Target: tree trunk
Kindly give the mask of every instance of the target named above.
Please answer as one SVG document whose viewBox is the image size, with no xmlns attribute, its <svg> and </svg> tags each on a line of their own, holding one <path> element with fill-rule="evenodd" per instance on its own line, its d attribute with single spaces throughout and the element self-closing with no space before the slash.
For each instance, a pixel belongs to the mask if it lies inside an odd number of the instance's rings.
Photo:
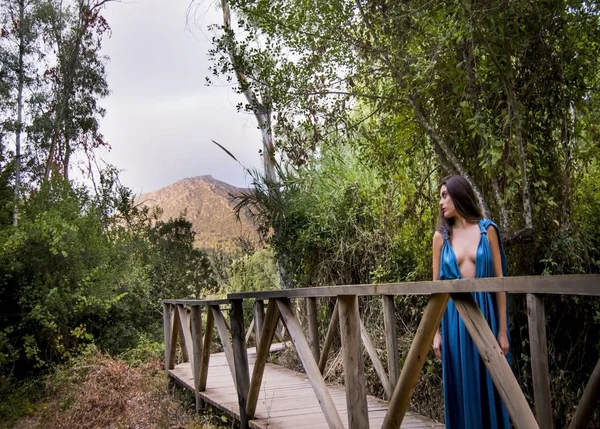
<svg viewBox="0 0 600 429">
<path fill-rule="evenodd" d="M 272 113 L 270 102 L 264 102 L 267 98 L 263 93 L 262 102 L 261 102 L 251 88 L 246 76 L 239 66 L 235 55 L 233 41 L 234 35 L 231 23 L 231 13 L 228 0 L 221 0 L 224 27 L 225 31 L 231 39 L 228 47 L 230 59 L 238 81 L 240 88 L 244 88 L 242 92 L 252 109 L 261 131 L 263 148 L 263 158 L 264 172 L 267 182 L 268 188 L 275 186 L 278 180 L 275 167 L 274 148 L 271 117 Z M 278 255 L 278 268 L 280 276 L 280 281 L 282 289 L 288 289 L 292 286 L 290 277 L 286 272 L 281 259 L 282 255 Z M 278 231 L 274 227 L 274 234 L 277 235 Z"/>
<path fill-rule="evenodd" d="M 60 130 L 57 128 L 54 133 L 54 135 L 52 139 L 48 157 L 46 164 L 44 177 L 44 181 L 49 181 L 50 175 L 53 165 L 55 162 L 56 153 L 56 149 L 58 145 L 58 141 L 60 134 Z"/>
<path fill-rule="evenodd" d="M 505 87 L 506 90 L 515 128 L 515 137 L 517 142 L 521 174 L 523 207 L 525 220 L 525 227 L 533 229 L 530 193 L 527 172 L 527 156 L 522 136 L 522 128 L 520 115 L 513 83 L 512 68 L 509 57 L 507 64 L 507 74 L 504 79 Z"/>
<path fill-rule="evenodd" d="M 70 158 L 72 150 L 70 146 L 70 142 L 66 137 L 65 139 L 64 158 L 63 171 L 63 175 L 64 179 L 68 180 L 69 172 L 69 166 Z"/>
<path fill-rule="evenodd" d="M 265 103 L 260 101 L 257 96 L 252 90 L 245 74 L 240 68 L 233 51 L 233 43 L 229 44 L 229 54 L 240 88 L 246 88 L 242 92 L 252 109 L 261 130 L 263 147 L 263 154 L 264 172 L 266 177 L 272 184 L 276 182 L 277 178 L 275 169 L 274 150 L 271 122 L 271 107 Z M 233 30 L 231 24 L 231 13 L 228 0 L 221 0 L 224 28 L 233 42 Z"/>
<path fill-rule="evenodd" d="M 567 223 L 569 219 L 571 187 L 571 141 L 574 137 L 575 129 L 575 116 L 574 107 L 566 92 L 565 84 L 563 82 L 563 108 L 561 134 L 561 143 L 563 155 L 563 174 L 564 174 L 562 190 L 562 201 L 560 219 L 561 224 Z"/>
<path fill-rule="evenodd" d="M 504 71 L 490 48 L 489 54 L 493 57 L 493 61 L 502 77 L 503 84 L 507 93 L 508 103 L 512 117 L 511 123 L 514 123 L 514 130 L 519 156 L 519 161 L 521 173 L 523 209 L 524 212 L 525 228 L 533 230 L 531 203 L 530 191 L 529 187 L 527 169 L 527 156 L 525 147 L 522 136 L 522 130 L 521 115 L 517 101 L 514 83 L 515 81 L 513 70 L 510 45 L 508 37 L 504 37 L 504 51 L 506 68 Z M 504 6 L 505 10 L 504 17 L 506 26 L 508 3 L 505 1 Z"/>
<path fill-rule="evenodd" d="M 481 117 L 483 117 L 479 100 L 479 92 L 475 82 L 475 75 L 474 71 L 475 63 L 475 57 L 473 53 L 473 39 L 465 41 L 464 54 L 464 58 L 466 66 L 469 91 L 470 95 L 469 97 L 476 113 Z M 490 156 L 486 156 L 486 162 L 488 166 L 494 197 L 500 213 L 500 225 L 505 232 L 508 228 L 508 212 L 500 192 L 500 189 L 494 167 L 491 162 Z M 479 145 L 488 144 L 480 136 L 475 137 L 479 140 Z"/>
<path fill-rule="evenodd" d="M 490 218 L 490 211 L 482 192 L 466 170 L 463 165 L 441 136 L 437 132 L 426 117 L 418 103 L 411 94 L 407 94 L 408 100 L 414 112 L 418 122 L 423 126 L 430 137 L 433 144 L 438 146 L 446 157 L 456 172 L 464 177 L 469 183 L 473 189 L 484 216 Z"/>
<path fill-rule="evenodd" d="M 14 197 L 13 220 L 13 225 L 17 227 L 18 223 L 20 194 L 21 174 L 21 147 L 22 125 L 23 101 L 23 92 L 25 75 L 24 67 L 25 45 L 25 0 L 19 0 L 19 47 L 18 70 L 18 82 L 17 105 L 17 118 L 15 142 L 15 180 Z"/>
<path fill-rule="evenodd" d="M 58 126 L 62 128 L 62 132 L 64 139 L 64 144 L 63 169 L 62 173 L 64 178 L 68 180 L 68 175 L 71 152 L 70 125 L 70 103 L 74 85 L 73 80 L 77 69 L 82 40 L 89 22 L 86 16 L 89 16 L 88 7 L 83 0 L 79 0 L 79 26 L 77 29 L 77 36 L 75 40 L 75 44 L 71 53 L 72 55 L 63 75 L 63 86 L 60 119 Z"/>
</svg>

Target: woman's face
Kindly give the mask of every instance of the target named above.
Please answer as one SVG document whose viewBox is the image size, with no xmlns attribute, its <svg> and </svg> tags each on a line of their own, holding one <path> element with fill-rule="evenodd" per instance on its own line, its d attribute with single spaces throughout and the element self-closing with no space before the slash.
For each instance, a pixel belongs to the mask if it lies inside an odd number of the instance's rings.
<svg viewBox="0 0 600 429">
<path fill-rule="evenodd" d="M 442 185 L 440 189 L 440 208 L 445 219 L 450 219 L 456 215 L 456 211 L 453 200 L 447 190 L 446 185 Z"/>
</svg>

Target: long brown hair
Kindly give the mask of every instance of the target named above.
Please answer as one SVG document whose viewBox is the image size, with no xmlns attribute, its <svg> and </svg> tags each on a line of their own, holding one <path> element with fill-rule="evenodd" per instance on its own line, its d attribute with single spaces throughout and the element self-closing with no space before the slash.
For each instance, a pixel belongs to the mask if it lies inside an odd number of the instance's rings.
<svg viewBox="0 0 600 429">
<path fill-rule="evenodd" d="M 475 223 L 484 217 L 479 206 L 474 192 L 470 184 L 463 176 L 457 175 L 451 175 L 442 179 L 438 187 L 438 190 L 445 185 L 448 193 L 454 204 L 456 211 L 468 222 Z M 443 227 L 447 230 L 449 236 L 452 236 L 452 229 L 454 225 L 454 218 L 446 219 L 443 215 L 440 207 L 438 223 L 438 231 Z"/>
</svg>

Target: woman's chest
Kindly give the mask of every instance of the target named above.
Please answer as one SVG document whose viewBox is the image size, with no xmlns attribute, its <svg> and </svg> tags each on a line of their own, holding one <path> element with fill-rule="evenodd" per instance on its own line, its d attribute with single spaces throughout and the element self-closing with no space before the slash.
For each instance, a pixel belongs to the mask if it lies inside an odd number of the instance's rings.
<svg viewBox="0 0 600 429">
<path fill-rule="evenodd" d="M 462 267 L 464 263 L 475 265 L 477 258 L 478 249 L 480 241 L 480 234 L 479 229 L 474 231 L 472 230 L 462 231 L 453 235 L 451 243 L 455 256 L 458 265 Z"/>
</svg>

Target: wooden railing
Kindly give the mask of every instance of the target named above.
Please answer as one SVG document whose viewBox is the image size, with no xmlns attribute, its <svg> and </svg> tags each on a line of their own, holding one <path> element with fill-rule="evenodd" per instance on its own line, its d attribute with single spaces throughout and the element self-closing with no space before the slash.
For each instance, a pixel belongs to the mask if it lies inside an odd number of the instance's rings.
<svg viewBox="0 0 600 429">
<path fill-rule="evenodd" d="M 210 334 L 201 339 L 200 307 L 209 308 L 205 332 L 212 332 L 212 323 L 216 323 L 238 393 L 241 426 L 246 427 L 255 414 L 265 366 L 278 321 L 283 321 L 330 428 L 343 428 L 342 421 L 329 393 L 322 375 L 338 325 L 341 339 L 349 428 L 369 428 L 362 347 L 365 347 L 383 386 L 390 405 L 381 427 L 386 429 L 399 428 L 406 413 L 416 384 L 449 299 L 453 301 L 484 362 L 516 428 L 553 428 L 544 308 L 540 294 L 555 294 L 600 296 L 600 275 L 576 275 L 496 278 L 367 285 L 336 286 L 231 294 L 224 301 L 165 301 L 165 359 L 167 368 L 173 367 L 177 332 L 181 326 L 190 326 L 189 334 L 183 333 L 182 357 L 192 361 L 196 393 L 205 389 L 208 361 L 207 342 L 210 347 Z M 532 411 L 488 324 L 470 292 L 527 293 L 531 361 L 536 415 Z M 394 295 L 429 295 L 428 301 L 403 367 L 400 368 L 396 331 Z M 386 371 L 360 318 L 358 296 L 382 296 L 388 366 Z M 590 378 L 569 428 L 582 428 L 587 425 L 600 394 L 600 359 Z M 244 328 L 243 300 L 252 300 L 256 332 L 257 354 L 252 376 L 249 375 Z M 319 337 L 316 301 L 318 297 L 336 298 L 336 302 L 322 350 Z M 306 314 L 309 336 L 305 336 L 290 299 L 306 299 Z M 223 304 L 230 304 L 231 346 L 226 331 L 226 323 L 219 308 Z M 267 299 L 266 315 L 262 312 Z"/>
<path fill-rule="evenodd" d="M 237 385 L 236 374 L 236 358 L 234 354 L 234 343 L 236 352 L 240 353 L 237 342 L 243 330 L 243 320 L 241 327 L 234 322 L 231 327 L 224 313 L 231 311 L 233 307 L 228 299 L 217 300 L 163 300 L 163 316 L 165 351 L 165 369 L 168 377 L 168 371 L 174 369 L 179 351 L 181 362 L 189 362 L 194 380 L 194 386 L 196 405 L 196 410 L 204 408 L 200 393 L 206 390 L 213 334 L 213 330 L 216 329 L 234 384 Z M 239 346 L 245 355 L 245 347 L 251 334 L 255 334 L 257 343 L 263 325 L 264 313 L 264 308 L 261 301 L 255 301 L 254 306 L 254 316 L 244 339 L 243 344 Z M 231 320 L 238 322 L 238 318 L 234 316 Z M 206 319 L 203 326 L 203 312 Z"/>
<path fill-rule="evenodd" d="M 165 368 L 166 372 L 175 368 L 178 345 L 180 343 L 181 361 L 190 363 L 194 380 L 194 387 L 197 411 L 204 407 L 199 393 L 206 389 L 213 329 L 217 329 L 231 374 L 235 374 L 235 365 L 231 341 L 228 334 L 230 328 L 223 314 L 222 306 L 229 305 L 229 300 L 200 301 L 196 300 L 164 300 L 163 305 L 163 314 L 165 349 Z M 204 310 L 206 314 L 206 319 L 203 336 L 202 314 Z"/>
</svg>

